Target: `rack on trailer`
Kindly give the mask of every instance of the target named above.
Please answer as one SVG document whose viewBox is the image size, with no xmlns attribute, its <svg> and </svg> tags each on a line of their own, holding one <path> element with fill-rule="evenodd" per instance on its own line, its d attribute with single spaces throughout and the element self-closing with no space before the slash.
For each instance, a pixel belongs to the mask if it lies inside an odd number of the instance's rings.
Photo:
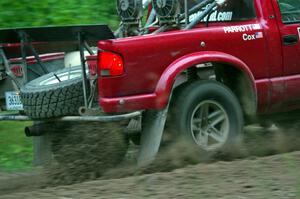
<svg viewBox="0 0 300 199">
<path fill-rule="evenodd" d="M 15 85 L 17 96 L 22 86 L 29 82 L 28 73 L 34 73 L 39 76 L 45 75 L 49 72 L 40 57 L 40 54 L 47 53 L 66 52 L 79 51 L 80 53 L 81 72 L 82 80 L 84 103 L 79 109 L 86 113 L 84 116 L 72 116 L 53 119 L 53 120 L 66 121 L 97 121 L 101 122 L 108 121 L 117 121 L 123 118 L 129 119 L 140 114 L 138 113 L 110 116 L 100 115 L 96 116 L 94 115 L 90 116 L 86 114 L 88 108 L 88 105 L 92 103 L 88 100 L 94 100 L 88 96 L 87 85 L 88 81 L 85 51 L 94 56 L 95 53 L 90 46 L 96 46 L 99 40 L 113 39 L 114 35 L 106 25 L 83 25 L 81 26 L 57 26 L 47 27 L 25 28 L 0 29 L 0 56 L 3 61 L 7 75 Z M 10 60 L 12 58 L 17 58 L 21 56 L 22 64 L 22 80 L 11 71 Z M 25 121 L 32 120 L 30 117 L 23 115 L 1 115 L 0 120 L 14 120 Z M 33 56 L 38 64 L 39 68 L 29 68 L 26 59 L 29 56 Z M 53 73 L 54 77 L 59 81 L 61 81 L 55 73 Z M 15 98 L 15 103 L 20 105 L 19 99 Z M 12 49 L 9 47 L 13 45 L 18 46 Z M 101 110 L 97 112 L 101 115 Z"/>
</svg>

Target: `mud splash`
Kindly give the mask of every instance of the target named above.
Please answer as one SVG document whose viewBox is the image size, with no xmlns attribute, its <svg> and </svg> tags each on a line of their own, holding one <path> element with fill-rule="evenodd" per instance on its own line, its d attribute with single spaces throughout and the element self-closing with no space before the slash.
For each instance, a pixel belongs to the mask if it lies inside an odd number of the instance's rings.
<svg viewBox="0 0 300 199">
<path fill-rule="evenodd" d="M 159 154 L 155 161 L 150 165 L 144 168 L 137 168 L 135 164 L 136 156 L 138 148 L 131 143 L 125 159 L 116 168 L 113 164 L 109 165 L 105 164 L 105 160 L 115 157 L 105 150 L 115 151 L 117 145 L 108 145 L 108 148 L 100 150 L 99 147 L 112 142 L 109 142 L 112 137 L 112 131 L 107 131 L 107 127 L 102 126 L 103 131 L 107 132 L 108 137 L 105 142 L 102 142 L 96 137 L 100 134 L 95 135 L 91 135 L 89 140 L 88 145 L 93 144 L 94 150 L 87 150 L 86 140 L 80 145 L 81 136 L 73 136 L 64 140 L 70 142 L 74 141 L 78 143 L 74 149 L 69 146 L 63 149 L 66 152 L 60 157 L 66 162 L 65 167 L 57 167 L 57 163 L 42 172 L 34 174 L 35 178 L 30 177 L 24 178 L 18 176 L 10 179 L 0 180 L 0 195 L 22 191 L 29 191 L 49 187 L 56 187 L 62 185 L 67 185 L 79 183 L 86 181 L 97 180 L 118 179 L 133 176 L 138 176 L 146 174 L 171 172 L 179 168 L 189 167 L 199 163 L 210 164 L 215 162 L 224 161 L 228 162 L 239 159 L 257 159 L 257 157 L 266 156 L 294 151 L 300 151 L 300 138 L 298 128 L 292 128 L 285 130 L 274 127 L 266 129 L 256 126 L 250 126 L 245 129 L 245 133 L 243 141 L 231 151 L 228 153 L 219 153 L 209 156 L 199 153 L 199 151 L 191 149 L 185 142 L 179 142 L 163 145 Z M 76 131 L 85 134 L 87 131 L 77 127 L 78 128 L 71 128 L 72 132 Z M 33 178 L 35 185 L 31 186 Z M 89 157 L 87 160 L 81 157 Z"/>
<path fill-rule="evenodd" d="M 163 145 L 155 161 L 145 168 L 136 168 L 131 160 L 131 165 L 125 164 L 120 167 L 112 169 L 104 174 L 100 179 L 107 179 L 127 177 L 127 176 L 136 175 L 148 174 L 160 172 L 169 172 L 174 170 L 180 168 L 201 163 L 212 163 L 220 161 L 226 161 L 228 162 L 240 159 L 254 159 L 258 157 L 270 156 L 272 155 L 296 151 L 300 151 L 300 138 L 298 128 L 292 128 L 284 130 L 273 126 L 267 129 L 259 126 L 250 126 L 245 128 L 245 133 L 241 142 L 231 148 L 226 150 L 226 153 L 220 152 L 213 154 L 204 153 L 190 147 L 189 143 L 181 142 L 182 141 L 169 144 L 166 146 Z"/>
</svg>

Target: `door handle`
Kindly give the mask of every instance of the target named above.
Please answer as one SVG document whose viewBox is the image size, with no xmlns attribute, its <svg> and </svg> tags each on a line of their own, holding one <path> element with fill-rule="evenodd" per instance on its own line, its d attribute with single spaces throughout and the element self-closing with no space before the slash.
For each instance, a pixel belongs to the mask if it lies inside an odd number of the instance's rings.
<svg viewBox="0 0 300 199">
<path fill-rule="evenodd" d="M 298 41 L 298 36 L 296 35 L 287 35 L 283 36 L 283 39 L 284 45 L 295 45 Z"/>
</svg>

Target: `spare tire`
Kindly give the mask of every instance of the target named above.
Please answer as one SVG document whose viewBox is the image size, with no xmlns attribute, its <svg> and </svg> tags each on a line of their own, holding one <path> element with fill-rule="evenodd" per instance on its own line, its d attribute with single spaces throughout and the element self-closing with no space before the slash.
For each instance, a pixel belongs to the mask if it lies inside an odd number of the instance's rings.
<svg viewBox="0 0 300 199">
<path fill-rule="evenodd" d="M 49 73 L 31 81 L 23 86 L 20 90 L 21 101 L 22 101 L 26 115 L 33 119 L 44 119 L 57 117 L 69 115 L 78 115 L 78 110 L 84 103 L 82 84 L 82 75 L 80 65 L 75 67 L 70 67 L 59 70 L 58 71 Z"/>
</svg>

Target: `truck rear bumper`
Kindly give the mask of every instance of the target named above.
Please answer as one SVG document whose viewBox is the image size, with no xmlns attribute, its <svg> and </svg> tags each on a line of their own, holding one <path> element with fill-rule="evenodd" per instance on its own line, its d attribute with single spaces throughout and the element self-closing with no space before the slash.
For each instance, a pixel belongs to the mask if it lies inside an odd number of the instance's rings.
<svg viewBox="0 0 300 199">
<path fill-rule="evenodd" d="M 133 112 L 124 114 L 108 115 L 94 116 L 65 116 L 65 117 L 49 119 L 45 120 L 46 121 L 72 121 L 92 122 L 117 122 L 125 120 L 127 120 L 141 116 L 141 112 L 139 111 L 135 111 L 137 112 Z M 32 121 L 32 119 L 27 116 L 14 114 L 6 114 L 4 115 L 0 115 L 0 121 Z"/>
<path fill-rule="evenodd" d="M 166 105 L 165 102 L 165 98 L 161 100 L 159 99 L 155 93 L 151 93 L 153 94 L 145 94 L 141 95 L 129 96 L 113 98 L 102 98 L 104 97 L 99 98 L 100 106 L 106 113 L 114 113 L 129 112 L 139 110 L 145 110 L 154 109 L 159 110 L 163 109 Z"/>
</svg>

